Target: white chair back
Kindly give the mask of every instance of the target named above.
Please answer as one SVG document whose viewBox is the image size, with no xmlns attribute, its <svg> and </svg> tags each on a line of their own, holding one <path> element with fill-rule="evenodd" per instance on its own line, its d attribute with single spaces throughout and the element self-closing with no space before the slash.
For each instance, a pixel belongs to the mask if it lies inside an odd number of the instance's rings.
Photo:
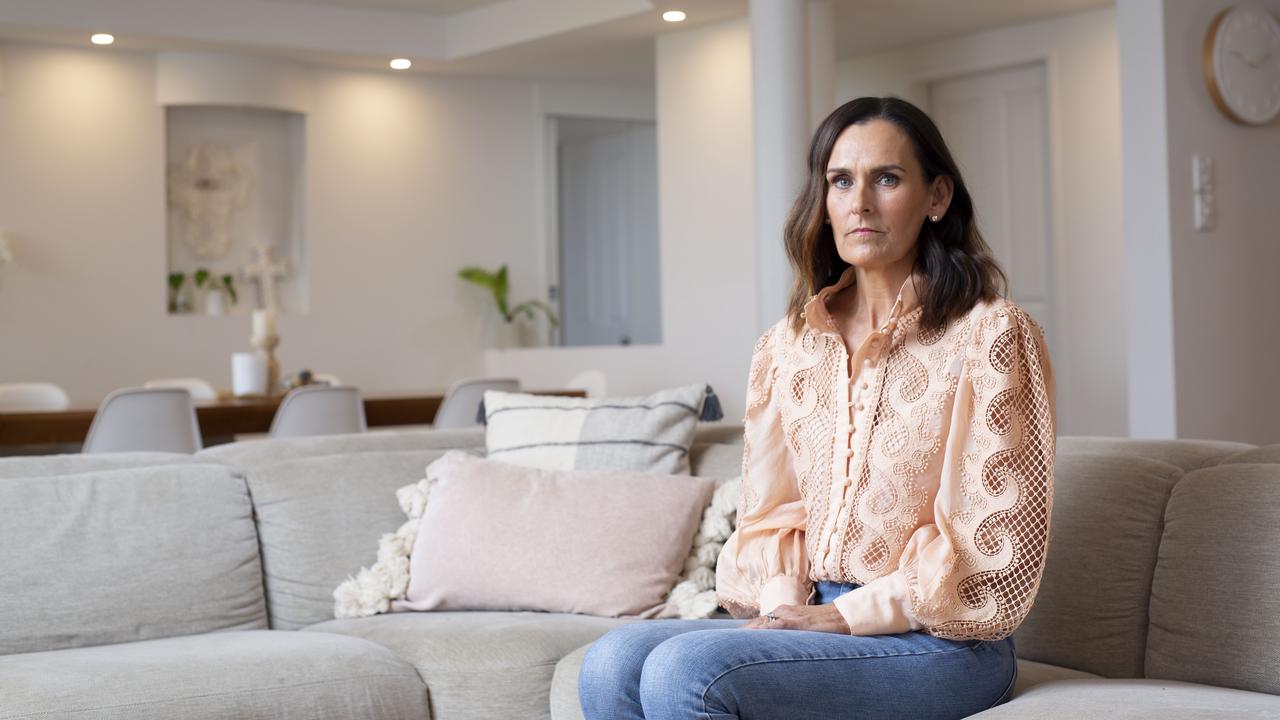
<svg viewBox="0 0 1280 720">
<path fill-rule="evenodd" d="M 217 392 L 210 383 L 200 378 L 166 378 L 146 381 L 143 387 L 147 389 L 164 388 L 174 388 L 187 390 L 194 401 L 212 401 L 217 399 Z"/>
<path fill-rule="evenodd" d="M 105 398 L 94 417 L 82 449 L 82 453 L 97 453 L 143 451 L 193 453 L 202 448 L 202 442 L 191 394 L 184 389 L 168 388 L 128 388 L 114 391 Z"/>
<path fill-rule="evenodd" d="M 363 400 L 357 388 L 348 386 L 306 385 L 290 391 L 282 401 L 274 416 L 269 435 L 274 438 L 355 433 L 364 432 L 367 428 Z"/>
<path fill-rule="evenodd" d="M 607 396 L 607 378 L 601 370 L 583 370 L 567 381 L 566 387 L 572 389 L 581 389 L 585 390 L 588 398 L 599 398 Z"/>
<path fill-rule="evenodd" d="M 520 380 L 512 378 L 480 378 L 457 381 L 448 389 L 434 418 L 433 425 L 436 429 L 473 427 L 480 424 L 476 417 L 485 391 L 492 390 L 517 393 L 520 389 Z"/>
<path fill-rule="evenodd" d="M 13 412 L 23 412 L 58 411 L 67 409 L 70 404 L 69 397 L 61 387 L 51 383 L 34 382 L 30 383 L 10 383 L 0 384 L 0 411 Z"/>
</svg>

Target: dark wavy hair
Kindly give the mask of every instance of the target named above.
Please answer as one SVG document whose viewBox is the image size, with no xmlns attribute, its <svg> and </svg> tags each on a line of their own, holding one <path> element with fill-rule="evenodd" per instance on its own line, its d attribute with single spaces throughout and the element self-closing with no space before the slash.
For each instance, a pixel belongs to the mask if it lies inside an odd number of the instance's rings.
<svg viewBox="0 0 1280 720">
<path fill-rule="evenodd" d="M 928 183 L 941 175 L 950 178 L 955 188 L 947 213 L 936 223 L 925 221 L 917 240 L 915 266 L 925 279 L 925 288 L 917 288 L 923 310 L 920 327 L 934 332 L 972 309 L 980 301 L 989 301 L 1007 293 L 1007 280 L 975 222 L 972 200 L 960 172 L 935 123 L 917 106 L 896 97 L 861 97 L 836 108 L 818 127 L 809 149 L 807 182 L 790 212 L 784 231 L 784 244 L 795 274 L 787 312 L 792 328 L 798 332 L 802 325 L 801 312 L 805 303 L 815 292 L 835 282 L 850 265 L 839 257 L 831 225 L 826 223 L 827 165 L 837 138 L 847 127 L 879 119 L 893 123 L 907 135 Z"/>
</svg>

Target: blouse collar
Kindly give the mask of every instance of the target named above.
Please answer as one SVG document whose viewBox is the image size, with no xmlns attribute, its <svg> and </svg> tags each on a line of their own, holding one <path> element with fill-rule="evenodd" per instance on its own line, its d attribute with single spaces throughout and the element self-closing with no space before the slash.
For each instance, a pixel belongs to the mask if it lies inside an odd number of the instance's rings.
<svg viewBox="0 0 1280 720">
<path fill-rule="evenodd" d="M 807 302 L 802 313 L 807 326 L 819 332 L 839 332 L 837 327 L 827 308 L 827 304 L 832 296 L 855 283 L 856 279 L 856 266 L 849 266 L 835 283 L 822 289 Z M 893 306 L 880 330 L 890 330 L 896 325 L 901 317 L 917 308 L 920 303 L 916 288 L 922 285 L 923 278 L 917 273 L 912 273 L 904 282 L 898 293 Z"/>
</svg>

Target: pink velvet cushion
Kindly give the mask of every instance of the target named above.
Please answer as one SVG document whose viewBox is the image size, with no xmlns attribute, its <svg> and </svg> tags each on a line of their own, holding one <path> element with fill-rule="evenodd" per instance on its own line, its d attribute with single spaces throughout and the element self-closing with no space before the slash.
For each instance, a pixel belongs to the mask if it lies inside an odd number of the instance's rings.
<svg viewBox="0 0 1280 720">
<path fill-rule="evenodd" d="M 428 466 L 426 476 L 433 483 L 410 558 L 410 580 L 405 599 L 393 604 L 393 610 L 535 610 L 609 616 L 653 616 L 659 613 L 678 576 L 715 484 L 709 478 L 652 474 L 549 470 L 510 465 L 453 450 Z"/>
</svg>

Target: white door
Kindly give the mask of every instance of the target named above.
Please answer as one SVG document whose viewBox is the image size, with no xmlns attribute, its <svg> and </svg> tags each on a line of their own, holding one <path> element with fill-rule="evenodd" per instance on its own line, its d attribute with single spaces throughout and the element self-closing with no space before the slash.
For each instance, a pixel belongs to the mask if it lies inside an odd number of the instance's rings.
<svg viewBox="0 0 1280 720">
<path fill-rule="evenodd" d="M 562 323 L 561 342 L 565 346 L 650 344 L 661 343 L 656 150 L 656 130 L 653 123 L 562 118 L 558 120 L 558 284 Z"/>
<path fill-rule="evenodd" d="M 954 156 L 972 195 L 979 227 L 1009 279 L 1011 299 L 1033 316 L 1053 338 L 1053 303 L 1050 201 L 1050 175 L 1045 65 L 1037 63 L 936 82 L 930 86 L 929 110 Z"/>
</svg>

